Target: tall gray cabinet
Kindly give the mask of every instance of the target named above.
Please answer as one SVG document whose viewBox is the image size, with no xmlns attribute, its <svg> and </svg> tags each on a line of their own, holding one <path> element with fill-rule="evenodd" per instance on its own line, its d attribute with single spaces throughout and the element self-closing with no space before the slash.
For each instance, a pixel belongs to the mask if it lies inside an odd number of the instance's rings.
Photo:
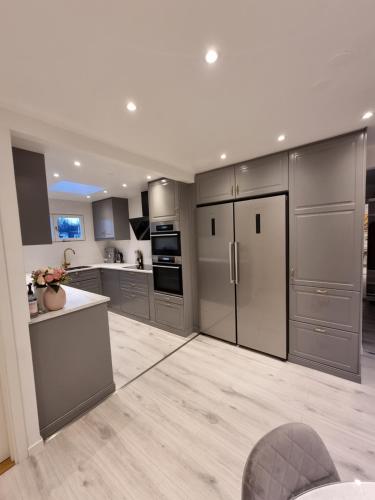
<svg viewBox="0 0 375 500">
<path fill-rule="evenodd" d="M 289 159 L 290 253 L 290 330 L 289 359 L 293 361 L 354 380 L 360 381 L 359 352 L 360 348 L 362 252 L 365 181 L 365 150 L 366 132 L 357 132 L 290 151 Z"/>
</svg>

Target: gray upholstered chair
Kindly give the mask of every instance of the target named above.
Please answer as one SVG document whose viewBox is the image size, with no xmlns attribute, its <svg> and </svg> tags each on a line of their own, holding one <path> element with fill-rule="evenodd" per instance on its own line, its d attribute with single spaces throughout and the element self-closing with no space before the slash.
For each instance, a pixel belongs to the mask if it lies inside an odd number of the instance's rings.
<svg viewBox="0 0 375 500">
<path fill-rule="evenodd" d="M 339 475 L 326 447 L 317 433 L 310 427 L 301 423 L 289 423 L 276 428 L 264 436 L 255 446 L 248 457 L 243 474 L 242 487 L 242 500 L 288 500 L 301 493 L 317 486 L 340 481 Z"/>
</svg>

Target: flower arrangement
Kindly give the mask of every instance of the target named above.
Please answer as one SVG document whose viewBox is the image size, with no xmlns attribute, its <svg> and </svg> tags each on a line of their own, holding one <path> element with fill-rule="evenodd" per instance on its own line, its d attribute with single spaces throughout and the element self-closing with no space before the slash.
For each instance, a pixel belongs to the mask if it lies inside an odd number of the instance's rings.
<svg viewBox="0 0 375 500">
<path fill-rule="evenodd" d="M 49 267 L 47 268 L 41 268 L 33 271 L 31 276 L 34 286 L 38 288 L 43 288 L 47 286 L 54 290 L 57 293 L 61 284 L 67 284 L 70 282 L 70 278 L 66 272 L 64 268 L 55 268 Z"/>
</svg>

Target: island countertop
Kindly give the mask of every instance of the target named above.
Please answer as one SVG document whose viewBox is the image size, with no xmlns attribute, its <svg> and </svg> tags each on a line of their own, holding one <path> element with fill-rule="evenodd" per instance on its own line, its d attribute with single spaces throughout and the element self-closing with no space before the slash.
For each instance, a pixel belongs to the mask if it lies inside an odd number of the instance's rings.
<svg viewBox="0 0 375 500">
<path fill-rule="evenodd" d="M 109 297 L 104 296 L 67 286 L 62 286 L 66 293 L 67 302 L 64 308 L 57 311 L 49 311 L 43 314 L 40 314 L 36 317 L 30 319 L 29 324 L 33 324 L 49 320 L 81 310 L 111 301 Z"/>
</svg>

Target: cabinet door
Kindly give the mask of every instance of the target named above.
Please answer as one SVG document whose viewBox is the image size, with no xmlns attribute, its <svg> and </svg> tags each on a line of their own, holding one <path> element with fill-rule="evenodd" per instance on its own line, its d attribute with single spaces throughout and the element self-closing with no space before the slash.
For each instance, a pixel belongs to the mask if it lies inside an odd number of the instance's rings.
<svg viewBox="0 0 375 500">
<path fill-rule="evenodd" d="M 182 330 L 184 325 L 183 316 L 183 304 L 179 304 L 169 301 L 155 299 L 155 319 L 156 323 L 177 329 Z"/>
<path fill-rule="evenodd" d="M 196 176 L 196 200 L 197 204 L 215 203 L 221 201 L 229 200 L 234 198 L 234 188 L 235 182 L 234 171 L 234 167 L 230 166 L 224 168 L 203 173 Z"/>
<path fill-rule="evenodd" d="M 13 148 L 13 157 L 16 187 L 22 239 L 23 245 L 52 244 L 52 239 L 47 184 L 46 179 L 44 155 L 16 148 Z"/>
<path fill-rule="evenodd" d="M 286 191 L 288 190 L 288 152 L 274 155 L 241 163 L 235 166 L 236 192 L 236 197 L 239 198 Z"/>
<path fill-rule="evenodd" d="M 328 328 L 324 328 L 303 323 L 290 321 L 290 354 L 336 368 L 351 372 L 358 373 L 359 367 L 359 334 Z"/>
<path fill-rule="evenodd" d="M 178 215 L 178 186 L 175 180 L 163 179 L 161 180 L 155 181 L 149 184 L 149 208 L 151 219 L 155 220 L 172 219 Z"/>
<path fill-rule="evenodd" d="M 100 282 L 98 278 L 95 278 L 91 279 L 87 279 L 80 282 L 79 281 L 79 286 L 76 288 L 80 288 L 82 290 L 93 293 L 98 294 L 102 293 L 101 292 Z"/>
<path fill-rule="evenodd" d="M 146 319 L 150 319 L 150 311 L 148 295 L 147 296 L 142 293 L 127 291 L 122 290 L 122 303 L 121 307 L 122 311 L 128 314 Z"/>
<path fill-rule="evenodd" d="M 112 199 L 111 198 L 103 200 L 97 201 L 92 203 L 94 230 L 95 240 L 115 239 L 113 238 L 115 237 L 114 230 Z"/>
<path fill-rule="evenodd" d="M 102 290 L 102 294 L 110 298 L 109 306 L 114 309 L 121 309 L 121 296 L 119 280 L 119 271 L 114 270 L 102 269 L 101 272 Z"/>
</svg>

